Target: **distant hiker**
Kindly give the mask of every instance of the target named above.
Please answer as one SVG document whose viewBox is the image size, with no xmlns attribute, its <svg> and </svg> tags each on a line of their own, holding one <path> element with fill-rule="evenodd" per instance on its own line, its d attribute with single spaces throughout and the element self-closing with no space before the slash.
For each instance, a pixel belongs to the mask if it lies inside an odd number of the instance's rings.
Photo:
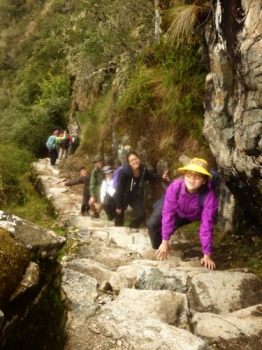
<svg viewBox="0 0 262 350">
<path fill-rule="evenodd" d="M 113 187 L 113 177 L 114 169 L 110 168 L 112 167 L 108 165 L 102 169 L 104 174 L 105 174 L 105 178 L 102 182 L 101 190 L 100 194 L 101 202 L 105 211 L 107 215 L 107 219 L 110 221 L 114 219 L 115 217 L 115 209 L 116 211 L 115 202 L 113 196 L 115 192 L 115 190 Z"/>
<path fill-rule="evenodd" d="M 80 142 L 80 138 L 78 132 L 78 128 L 75 129 L 73 134 L 71 134 L 72 140 L 70 143 L 69 150 L 69 154 L 74 154 L 76 150 L 79 146 Z"/>
<path fill-rule="evenodd" d="M 62 161 L 66 159 L 68 155 L 69 151 L 70 142 L 72 142 L 72 135 L 71 137 L 70 133 L 68 129 L 65 131 L 66 137 L 60 141 L 59 142 L 59 151 L 58 160 Z"/>
<path fill-rule="evenodd" d="M 89 186 L 90 192 L 90 196 L 89 205 L 91 209 L 94 213 L 94 218 L 99 218 L 99 215 L 103 205 L 101 204 L 100 197 L 101 186 L 103 179 L 103 174 L 102 170 L 103 164 L 103 157 L 100 155 L 96 155 L 94 159 L 94 167 L 91 173 L 90 182 L 90 188 Z M 96 208 L 95 203 L 98 204 Z"/>
<path fill-rule="evenodd" d="M 116 203 L 116 207 L 115 226 L 123 226 L 124 222 L 124 213 L 128 205 L 132 208 L 135 213 L 136 217 L 135 219 L 131 221 L 129 227 L 132 228 L 138 228 L 145 218 L 146 214 L 145 210 L 143 206 L 143 197 L 144 181 L 147 180 L 153 182 L 159 179 L 168 180 L 167 170 L 163 175 L 150 173 L 145 165 L 141 164 L 139 157 L 135 151 L 129 151 L 126 156 L 127 163 L 123 165 L 123 167 L 120 171 L 118 177 L 118 182 L 116 190 L 114 197 Z"/>
<path fill-rule="evenodd" d="M 89 186 L 89 182 L 90 178 L 85 167 L 81 167 L 79 170 L 80 174 L 80 176 L 78 179 L 70 181 L 64 182 L 60 182 L 59 185 L 62 186 L 73 186 L 82 184 L 84 185 L 83 190 L 83 195 L 82 199 L 81 210 L 80 215 L 84 216 L 84 215 L 88 214 L 88 212 L 90 208 L 88 203 L 90 198 Z"/>
<path fill-rule="evenodd" d="M 214 261 L 210 258 L 211 254 L 215 219 L 218 209 L 218 201 L 211 185 L 211 180 L 212 176 L 208 164 L 204 159 L 195 158 L 190 161 L 188 165 L 177 170 L 185 176 L 176 180 L 168 187 L 165 195 L 156 204 L 153 212 L 147 223 L 147 225 L 153 249 L 157 249 L 156 255 L 158 260 L 165 260 L 169 251 L 169 240 L 174 231 L 180 227 L 191 223 L 195 221 L 201 221 L 199 235 L 202 247 L 202 251 L 204 255 L 200 262 L 206 267 L 212 269 L 216 267 Z M 202 197 L 203 203 L 200 202 Z"/>
<path fill-rule="evenodd" d="M 50 163 L 53 167 L 54 166 L 58 157 L 58 153 L 56 145 L 56 138 L 60 133 L 60 131 L 59 130 L 55 130 L 52 135 L 48 137 L 46 144 L 46 146 L 48 149 L 50 156 Z"/>
</svg>

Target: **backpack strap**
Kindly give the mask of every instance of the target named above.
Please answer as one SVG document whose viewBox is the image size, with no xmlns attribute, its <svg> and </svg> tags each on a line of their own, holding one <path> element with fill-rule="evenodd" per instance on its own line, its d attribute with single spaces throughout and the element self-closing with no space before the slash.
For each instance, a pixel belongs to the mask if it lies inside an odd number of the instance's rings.
<svg viewBox="0 0 262 350">
<path fill-rule="evenodd" d="M 202 209 L 204 208 L 204 203 L 206 196 L 209 191 L 208 187 L 206 187 L 206 189 L 200 192 L 199 197 L 199 204 Z"/>
<path fill-rule="evenodd" d="M 142 175 L 141 180 L 139 184 L 139 188 L 140 186 L 142 189 L 145 174 L 146 168 L 146 167 L 145 165 L 143 171 Z"/>
</svg>

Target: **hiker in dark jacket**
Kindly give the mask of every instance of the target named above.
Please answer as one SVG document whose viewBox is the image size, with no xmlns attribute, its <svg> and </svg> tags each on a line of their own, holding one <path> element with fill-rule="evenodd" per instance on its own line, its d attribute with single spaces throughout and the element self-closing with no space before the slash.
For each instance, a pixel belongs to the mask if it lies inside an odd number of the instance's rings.
<svg viewBox="0 0 262 350">
<path fill-rule="evenodd" d="M 80 215 L 84 216 L 87 212 L 87 215 L 90 208 L 88 203 L 90 198 L 89 185 L 90 178 L 85 167 L 81 167 L 79 171 L 80 171 L 80 176 L 78 179 L 66 182 L 60 182 L 59 185 L 62 186 L 73 186 L 82 184 L 84 185 L 83 190 L 83 195 L 82 199 L 81 210 Z"/>
<path fill-rule="evenodd" d="M 155 205 L 154 210 L 147 223 L 148 229 L 153 249 L 158 249 L 156 253 L 158 260 L 165 260 L 169 251 L 169 240 L 174 231 L 180 227 L 191 223 L 195 221 L 201 221 L 199 232 L 203 255 L 201 262 L 205 267 L 212 269 L 216 267 L 214 261 L 210 258 L 211 254 L 213 237 L 213 232 L 218 206 L 218 201 L 214 191 L 211 186 L 211 180 L 212 176 L 209 169 L 208 164 L 204 159 L 195 158 L 190 161 L 188 165 L 177 170 L 184 175 L 184 178 L 180 178 L 174 181 L 168 188 L 165 195 Z M 202 206 L 200 199 L 204 192 L 204 201 Z"/>
<path fill-rule="evenodd" d="M 116 207 L 115 226 L 123 226 L 124 222 L 124 213 L 128 205 L 134 210 L 136 217 L 135 219 L 131 221 L 129 227 L 132 228 L 138 228 L 145 218 L 146 214 L 143 205 L 143 191 L 144 181 L 146 180 L 154 182 L 159 179 L 168 180 L 167 171 L 162 175 L 150 173 L 145 165 L 141 164 L 140 159 L 135 151 L 128 152 L 126 157 L 127 163 L 123 165 L 123 169 L 119 173 L 118 178 L 118 182 L 116 190 L 114 196 Z"/>
</svg>

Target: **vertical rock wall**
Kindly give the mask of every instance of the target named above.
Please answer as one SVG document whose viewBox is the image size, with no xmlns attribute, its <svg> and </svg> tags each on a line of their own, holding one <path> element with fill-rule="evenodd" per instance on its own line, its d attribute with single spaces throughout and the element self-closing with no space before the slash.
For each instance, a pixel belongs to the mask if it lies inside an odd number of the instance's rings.
<svg viewBox="0 0 262 350">
<path fill-rule="evenodd" d="M 205 117 L 204 134 L 210 144 L 211 149 L 217 161 L 218 166 L 227 186 L 233 194 L 242 214 L 238 217 L 238 221 L 248 222 L 254 226 L 262 226 L 262 110 L 262 68 L 261 64 L 262 42 L 262 2 L 255 0 L 240 0 L 226 1 L 212 0 L 213 12 L 213 25 L 207 26 L 205 34 L 210 65 L 210 72 L 206 80 Z"/>
</svg>

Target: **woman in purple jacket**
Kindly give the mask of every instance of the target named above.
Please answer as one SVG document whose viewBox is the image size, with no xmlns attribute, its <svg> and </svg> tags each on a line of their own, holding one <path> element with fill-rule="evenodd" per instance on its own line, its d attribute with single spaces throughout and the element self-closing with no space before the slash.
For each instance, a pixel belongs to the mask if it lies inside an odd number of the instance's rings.
<svg viewBox="0 0 262 350">
<path fill-rule="evenodd" d="M 148 230 L 153 248 L 157 250 L 156 254 L 158 260 L 165 260 L 169 251 L 169 240 L 171 235 L 180 227 L 195 221 L 201 221 L 199 233 L 203 255 L 201 262 L 205 267 L 212 269 L 216 267 L 214 262 L 211 258 L 211 254 L 213 237 L 213 231 L 215 219 L 218 209 L 218 201 L 214 192 L 211 186 L 211 180 L 212 176 L 210 173 L 208 164 L 204 159 L 193 158 L 187 166 L 177 169 L 180 173 L 184 174 L 184 177 L 173 182 L 168 188 L 165 196 L 157 203 L 151 216 L 147 222 Z M 205 200 L 201 204 L 201 198 Z"/>
</svg>

